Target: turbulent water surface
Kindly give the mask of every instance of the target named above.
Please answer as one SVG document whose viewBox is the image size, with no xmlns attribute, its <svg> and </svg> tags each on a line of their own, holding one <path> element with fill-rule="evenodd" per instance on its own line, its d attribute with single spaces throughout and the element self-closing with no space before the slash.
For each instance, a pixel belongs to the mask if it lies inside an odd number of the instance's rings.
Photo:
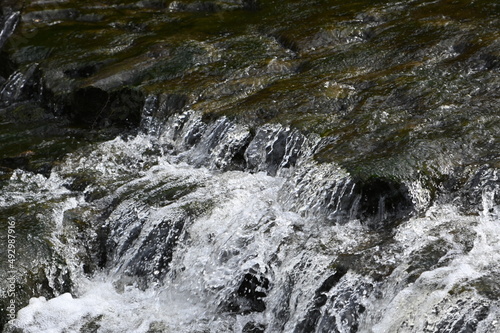
<svg viewBox="0 0 500 333">
<path fill-rule="evenodd" d="M 3 1 L 0 24 L 0 289 L 0 330 L 6 333 L 31 332 L 137 332 L 348 333 L 500 332 L 500 205 L 499 112 L 500 24 L 499 5 L 494 1 L 281 1 L 106 1 L 90 4 L 72 0 L 34 1 Z"/>
<path fill-rule="evenodd" d="M 22 211 L 9 218 L 17 221 L 19 228 L 43 228 L 28 232 L 30 246 L 45 248 L 48 239 L 51 243 L 46 257 L 37 249 L 25 250 L 45 272 L 49 287 L 67 291 L 54 298 L 35 296 L 7 327 L 5 331 L 42 332 L 102 331 L 169 332 L 241 331 L 296 332 L 443 332 L 496 331 L 500 314 L 498 306 L 499 243 L 498 208 L 494 201 L 500 190 L 497 170 L 487 169 L 474 179 L 479 210 L 477 215 L 461 214 L 459 202 L 435 203 L 397 226 L 394 231 L 378 230 L 355 218 L 355 207 L 350 207 L 350 217 L 334 225 L 321 209 L 327 206 L 329 216 L 342 209 L 342 198 L 351 196 L 355 188 L 349 175 L 336 165 L 313 163 L 307 153 L 308 145 L 314 146 L 315 137 L 304 139 L 302 155 L 293 171 L 280 167 L 273 178 L 258 168 L 265 168 L 265 161 L 252 173 L 237 171 L 222 172 L 209 166 L 215 163 L 224 164 L 224 149 L 246 135 L 246 129 L 228 123 L 211 151 L 217 153 L 199 163 L 201 155 L 220 124 L 204 129 L 200 143 L 187 151 L 174 154 L 199 124 L 194 113 L 178 116 L 177 124 L 184 121 L 183 130 L 165 130 L 159 137 L 143 134 L 96 144 L 67 156 L 47 177 L 18 169 L 4 184 L 1 204 L 3 211 L 23 207 Z M 244 154 L 248 160 L 260 151 L 268 153 L 279 134 L 288 129 L 275 126 L 266 129 L 266 141 L 253 140 Z M 420 184 L 414 183 L 411 196 L 415 202 L 428 200 Z M 296 140 L 288 140 L 286 147 L 295 144 Z"/>
</svg>

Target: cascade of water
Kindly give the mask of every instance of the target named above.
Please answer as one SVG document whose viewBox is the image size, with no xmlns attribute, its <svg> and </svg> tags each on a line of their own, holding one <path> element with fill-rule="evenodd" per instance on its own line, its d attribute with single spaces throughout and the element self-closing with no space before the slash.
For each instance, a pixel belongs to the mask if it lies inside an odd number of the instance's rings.
<svg viewBox="0 0 500 333">
<path fill-rule="evenodd" d="M 110 331 L 115 332 L 415 332 L 469 331 L 488 332 L 496 331 L 500 314 L 495 282 L 500 272 L 498 253 L 498 172 L 493 169 L 481 170 L 468 184 L 478 194 L 470 205 L 476 207 L 476 215 L 465 215 L 457 205 L 457 201 L 431 204 L 426 193 L 420 193 L 418 184 L 405 191 L 388 181 L 359 182 L 336 164 L 318 164 L 311 158 L 321 141 L 279 125 L 266 125 L 252 133 L 248 128 L 223 118 L 207 124 L 199 113 L 192 111 L 170 114 L 164 121 L 154 117 L 159 111 L 158 100 L 151 96 L 145 106 L 141 133 L 129 139 L 117 138 L 71 154 L 55 168 L 49 179 L 20 171 L 10 180 L 13 190 L 2 196 L 3 204 L 20 205 L 24 194 L 12 195 L 20 178 L 37 184 L 34 198 L 48 207 L 47 224 L 52 226 L 51 241 L 61 260 L 55 264 L 50 283 L 62 285 L 66 275 L 71 277 L 71 291 L 49 300 L 43 297 L 34 298 L 6 328 L 6 332 Z M 392 229 L 380 230 L 365 222 L 398 219 Z M 422 215 L 407 214 L 412 204 L 418 202 Z M 394 188 L 399 205 L 387 205 Z M 84 182 L 83 191 L 68 191 L 78 182 Z M 398 211 L 406 212 L 405 219 L 399 219 Z M 67 275 L 60 273 L 63 267 L 71 271 Z"/>
<path fill-rule="evenodd" d="M 223 117 L 210 124 L 203 123 L 201 114 L 190 110 L 172 115 L 165 120 L 159 119 L 158 113 L 164 114 L 165 105 L 158 105 L 158 97 L 150 95 L 147 99 L 143 112 L 144 116 L 141 127 L 144 133 L 156 137 L 165 154 L 177 156 L 176 161 L 182 160 L 196 166 L 205 166 L 211 169 L 226 170 L 238 169 L 253 172 L 259 172 L 263 171 L 270 175 L 283 175 L 295 166 L 300 157 L 311 155 L 319 140 L 315 137 L 307 138 L 296 130 L 278 125 L 265 125 L 257 129 L 253 136 L 248 126 L 235 123 Z"/>
</svg>

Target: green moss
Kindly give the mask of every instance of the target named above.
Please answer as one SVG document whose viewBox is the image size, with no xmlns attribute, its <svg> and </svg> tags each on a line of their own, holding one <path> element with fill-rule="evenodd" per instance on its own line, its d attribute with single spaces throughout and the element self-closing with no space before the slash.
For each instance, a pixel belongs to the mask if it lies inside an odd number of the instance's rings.
<svg viewBox="0 0 500 333">
<path fill-rule="evenodd" d="M 214 202 L 210 200 L 206 200 L 208 201 L 197 202 L 197 201 L 181 206 L 181 209 L 185 211 L 189 217 L 196 217 L 205 214 L 210 211 L 213 207 L 214 206 Z"/>
<path fill-rule="evenodd" d="M 455 285 L 455 286 L 447 292 L 451 295 L 456 295 L 458 296 L 465 293 L 478 293 L 483 296 L 489 299 L 493 300 L 497 300 L 500 295 L 500 289 L 496 283 L 498 276 L 487 275 L 471 281 L 467 281 L 463 283 Z"/>
<path fill-rule="evenodd" d="M 150 205 L 165 205 L 173 201 L 189 194 L 195 191 L 199 186 L 195 184 L 186 184 L 188 185 L 183 185 L 171 187 L 162 187 L 159 189 L 154 189 L 150 192 L 146 191 L 147 198 L 143 201 Z"/>
<path fill-rule="evenodd" d="M 48 89 L 63 102 L 72 90 L 91 86 L 112 90 L 124 85 L 137 88 L 147 94 L 180 93 L 188 97 L 189 107 L 202 111 L 210 118 L 226 115 L 253 126 L 268 122 L 278 122 L 335 139 L 334 143 L 316 154 L 317 161 L 337 161 L 356 174 L 371 174 L 375 168 L 378 174 L 397 177 L 423 167 L 423 160 L 437 160 L 439 156 L 452 153 L 460 157 L 455 164 L 468 163 L 477 157 L 490 163 L 497 163 L 482 147 L 491 147 L 491 140 L 478 138 L 478 123 L 484 122 L 486 130 L 480 137 L 490 137 L 495 131 L 495 122 L 480 120 L 492 117 L 495 79 L 487 70 L 480 70 L 480 63 L 489 69 L 499 66 L 494 47 L 499 33 L 490 22 L 496 6 L 492 1 L 449 1 L 430 3 L 388 3 L 384 1 L 285 1 L 261 0 L 256 10 L 245 10 L 214 1 L 213 10 L 168 11 L 169 1 L 158 1 L 143 9 L 134 1 L 111 0 L 98 4 L 72 0 L 42 8 L 28 1 L 24 11 L 28 13 L 49 9 L 75 10 L 75 17 L 53 22 L 25 22 L 21 24 L 5 53 L 21 65 L 38 60 Z M 274 72 L 269 68 L 270 61 L 276 61 L 288 68 Z M 462 108 L 442 109 L 443 105 L 468 106 L 468 110 Z M 423 149 L 429 143 L 440 142 Z"/>
</svg>

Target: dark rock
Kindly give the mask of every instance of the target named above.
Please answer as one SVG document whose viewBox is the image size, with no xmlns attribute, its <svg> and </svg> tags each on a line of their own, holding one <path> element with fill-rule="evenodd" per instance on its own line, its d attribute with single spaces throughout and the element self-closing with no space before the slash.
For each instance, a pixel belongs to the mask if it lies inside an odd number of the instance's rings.
<svg viewBox="0 0 500 333">
<path fill-rule="evenodd" d="M 42 296 L 48 299 L 52 298 L 63 293 L 70 292 L 72 285 L 68 270 L 54 267 L 51 268 L 47 267 L 43 268 L 41 266 L 32 270 L 25 272 L 22 283 L 16 283 L 15 292 L 15 301 L 17 309 L 27 306 L 31 297 L 38 297 Z M 0 329 L 6 328 L 1 332 L 24 332 L 16 328 L 12 329 L 7 323 L 6 312 L 2 311 L 0 314 Z M 5 309 L 5 304 L 10 299 L 0 297 L 0 308 Z M 49 277 L 52 282 L 49 282 Z"/>
<path fill-rule="evenodd" d="M 265 325 L 263 325 L 258 323 L 250 322 L 249 322 L 243 327 L 242 332 L 243 333 L 264 333 L 266 328 Z"/>
<path fill-rule="evenodd" d="M 301 146 L 306 141 L 303 135 L 296 131 L 286 128 L 260 127 L 245 151 L 245 159 L 247 163 L 247 169 L 251 171 L 265 171 L 272 176 L 276 175 L 279 169 L 294 167 L 301 152 Z"/>
<path fill-rule="evenodd" d="M 260 1 L 258 0 L 242 0 L 238 2 L 241 2 L 243 9 L 250 10 L 260 10 L 261 8 Z"/>
<path fill-rule="evenodd" d="M 87 87 L 75 91 L 71 98 L 70 104 L 65 105 L 65 112 L 74 123 L 88 127 L 113 127 L 136 128 L 140 124 L 141 112 L 144 102 L 144 97 L 139 91 L 128 88 L 123 88 L 116 91 L 108 92 L 98 88 L 92 87 Z"/>
<path fill-rule="evenodd" d="M 69 180 L 69 182 L 64 186 L 67 188 L 72 191 L 76 191 L 83 192 L 87 187 L 93 183 L 93 179 L 84 175 L 76 175 L 76 176 Z"/>
<path fill-rule="evenodd" d="M 424 247 L 416 251 L 411 254 L 411 265 L 406 269 L 409 274 L 407 278 L 409 283 L 415 282 L 420 276 L 423 272 L 432 270 L 438 267 L 443 266 L 447 263 L 445 262 L 440 262 L 440 259 L 446 255 L 452 248 L 452 245 L 442 240 L 430 243 Z"/>
<path fill-rule="evenodd" d="M 266 152 L 267 152 L 266 161 L 265 161 L 268 167 L 268 173 L 271 175 L 275 175 L 285 155 L 287 139 L 287 133 L 280 132 L 277 137 L 277 139 L 273 142 L 272 146 L 267 147 Z"/>
<path fill-rule="evenodd" d="M 443 316 L 434 329 L 435 332 L 446 332 L 469 333 L 473 333 L 477 331 L 478 324 L 486 318 L 490 311 L 490 307 L 487 305 L 475 302 L 471 304 L 469 302 L 459 300 L 455 306 L 459 310 L 449 314 L 448 316 Z"/>
<path fill-rule="evenodd" d="M 22 169 L 26 170 L 28 167 L 30 160 L 30 158 L 25 156 L 21 156 L 19 157 L 9 157 L 1 158 L 0 161 L 0 166 L 5 168 L 14 169 Z"/>
<path fill-rule="evenodd" d="M 197 1 L 193 2 L 183 1 L 175 1 L 171 2 L 168 8 L 171 12 L 204 12 L 209 13 L 216 12 L 222 10 L 232 10 L 237 9 L 252 10 L 256 10 L 260 9 L 258 0 L 231 0 L 227 1 Z"/>
<path fill-rule="evenodd" d="M 271 310 L 273 315 L 276 320 L 269 324 L 269 332 L 283 332 L 286 324 L 290 319 L 290 300 L 292 296 L 294 287 L 294 281 L 292 275 L 294 275 L 295 270 L 292 270 L 292 274 L 288 275 L 283 283 L 272 286 L 277 290 L 276 294 L 278 299 L 282 301 L 275 305 L 277 306 Z"/>
<path fill-rule="evenodd" d="M 461 203 L 460 207 L 463 212 L 469 214 L 478 214 L 481 212 L 486 215 L 495 213 L 493 212 L 494 206 L 500 206 L 500 195 L 499 178 L 499 174 L 497 170 L 488 166 L 484 166 L 475 172 L 466 182 L 460 192 Z M 492 203 L 485 203 L 484 200 L 489 200 L 483 195 L 489 193 L 491 196 Z M 486 207 L 489 211 L 483 211 Z"/>
<path fill-rule="evenodd" d="M 154 8 L 161 9 L 166 8 L 166 1 L 164 0 L 141 0 L 143 1 L 138 1 L 135 5 L 140 8 Z"/>
<path fill-rule="evenodd" d="M 251 137 L 250 133 L 244 130 L 243 135 L 233 138 L 232 134 L 239 131 L 238 127 L 227 118 L 223 117 L 210 124 L 195 126 L 194 131 L 190 131 L 186 137 L 182 138 L 186 144 L 190 140 L 192 134 L 196 135 L 201 134 L 201 136 L 195 147 L 195 152 L 189 158 L 190 163 L 199 166 L 207 166 L 223 170 L 227 170 L 244 169 L 245 165 L 244 153 L 250 141 Z M 199 133 L 199 129 L 203 131 L 203 133 Z"/>
<path fill-rule="evenodd" d="M 0 21 L 0 48 L 1 50 L 9 37 L 11 36 L 15 29 L 19 21 L 20 16 L 20 12 L 14 12 L 7 15 L 6 14 L 4 20 Z"/>
<path fill-rule="evenodd" d="M 360 318 L 366 309 L 362 302 L 363 297 L 370 294 L 373 289 L 372 284 L 361 283 L 353 287 L 348 285 L 340 286 L 330 298 L 327 303 L 320 319 L 317 325 L 317 332 L 323 333 L 338 332 L 345 332 L 354 333 L 358 332 Z"/>
<path fill-rule="evenodd" d="M 301 45 L 299 41 L 295 39 L 295 37 L 284 31 L 279 31 L 281 32 L 274 32 L 270 34 L 270 36 L 275 38 L 276 40 L 282 47 L 295 53 L 299 53 L 301 50 Z"/>
<path fill-rule="evenodd" d="M 6 16 L 12 13 L 12 12 L 21 10 L 24 4 L 22 1 L 14 0 L 2 0 L 0 3 L 0 12 L 5 16 Z"/>
<path fill-rule="evenodd" d="M 211 1 L 195 2 L 188 3 L 180 1 L 173 1 L 169 6 L 169 10 L 172 12 L 215 12 L 221 9 L 217 3 Z"/>
<path fill-rule="evenodd" d="M 94 64 L 86 64 L 82 66 L 81 67 L 68 69 L 64 71 L 65 75 L 72 79 L 78 79 L 87 78 L 93 75 L 97 72 L 98 68 L 98 65 Z"/>
<path fill-rule="evenodd" d="M 39 22 L 50 23 L 54 21 L 67 20 L 75 20 L 80 14 L 78 10 L 72 9 L 48 9 L 50 10 L 45 10 L 32 12 L 25 14 L 21 17 L 23 22 L 34 22 L 40 24 Z"/>
<path fill-rule="evenodd" d="M 337 269 L 336 273 L 327 278 L 322 284 L 316 291 L 313 299 L 310 305 L 306 316 L 303 320 L 298 323 L 294 330 L 295 333 L 303 333 L 312 332 L 316 331 L 316 327 L 319 320 L 321 316 L 321 308 L 327 303 L 328 299 L 327 294 L 340 280 L 347 272 L 347 269 L 341 266 L 340 265 Z"/>
<path fill-rule="evenodd" d="M 482 53 L 484 54 L 480 54 L 476 61 L 476 59 L 475 59 L 473 67 L 474 67 L 478 70 L 489 71 L 489 70 L 498 69 L 500 66 L 500 57 L 491 53 Z"/>
<path fill-rule="evenodd" d="M 359 202 L 356 215 L 369 226 L 376 230 L 385 230 L 392 227 L 397 223 L 408 219 L 413 211 L 414 207 L 408 188 L 403 183 L 383 178 L 373 178 L 371 179 L 358 181 L 356 190 L 358 194 Z"/>
<path fill-rule="evenodd" d="M 249 145 L 251 140 L 250 134 L 245 140 L 241 142 L 241 145 L 235 145 L 228 147 L 231 151 L 225 153 L 231 157 L 230 162 L 225 166 L 220 165 L 225 170 L 241 170 L 241 171 L 245 170 L 246 166 L 245 153 Z"/>
<path fill-rule="evenodd" d="M 140 130 L 146 133 L 154 135 L 160 134 L 161 129 L 171 115 L 178 113 L 186 106 L 189 101 L 187 95 L 177 94 L 163 94 L 159 96 L 150 96 L 146 99 L 144 104 L 140 126 Z M 183 124 L 181 123 L 178 130 L 182 130 Z"/>
<path fill-rule="evenodd" d="M 243 278 L 234 294 L 226 301 L 223 307 L 224 311 L 241 314 L 246 314 L 254 312 L 262 312 L 266 310 L 266 304 L 264 299 L 267 295 L 267 292 L 269 288 L 269 280 L 263 275 L 251 272 L 247 272 L 243 277 Z"/>
<path fill-rule="evenodd" d="M 17 64 L 28 64 L 40 62 L 46 59 L 50 56 L 51 49 L 47 47 L 41 46 L 26 45 L 18 48 L 8 59 L 5 59 L 5 61 L 11 61 L 12 63 L 10 72 L 9 76 L 13 72 Z"/>
<path fill-rule="evenodd" d="M 40 84 L 40 72 L 37 64 L 32 64 L 23 71 L 17 71 L 10 75 L 9 77 L 0 89 L 0 106 L 8 106 L 18 102 L 35 99 L 36 100 L 40 99 L 42 88 Z"/>
<path fill-rule="evenodd" d="M 175 220 L 165 220 L 156 225 L 153 230 L 149 232 L 145 238 L 139 240 L 139 236 L 142 232 L 142 222 L 137 223 L 139 218 L 136 212 L 132 212 L 127 217 L 117 221 L 113 221 L 107 226 L 108 230 L 103 230 L 103 252 L 107 257 L 103 263 L 107 264 L 111 262 L 115 264 L 121 263 L 123 259 L 128 256 L 133 256 L 122 268 L 123 270 L 119 283 L 124 284 L 136 284 L 140 289 L 145 289 L 153 282 L 163 281 L 164 277 L 170 270 L 170 265 L 173 254 L 184 230 L 184 224 L 190 219 L 186 216 L 181 216 Z"/>
<path fill-rule="evenodd" d="M 45 109 L 41 107 L 35 102 L 23 102 L 21 103 L 17 103 L 1 111 L 0 112 L 0 119 L 5 122 L 17 124 L 26 124 L 32 125 L 41 124 L 47 121 L 53 120 L 53 116 L 50 112 Z"/>
<path fill-rule="evenodd" d="M 188 102 L 188 98 L 186 95 L 176 94 L 170 94 L 166 95 L 160 95 L 161 114 L 156 115 L 162 121 L 166 121 L 168 117 L 174 113 L 182 110 L 186 106 Z"/>
</svg>

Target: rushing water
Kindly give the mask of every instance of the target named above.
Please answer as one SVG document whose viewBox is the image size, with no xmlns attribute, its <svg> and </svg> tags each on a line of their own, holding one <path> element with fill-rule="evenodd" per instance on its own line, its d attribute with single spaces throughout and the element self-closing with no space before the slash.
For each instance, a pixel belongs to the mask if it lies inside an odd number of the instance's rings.
<svg viewBox="0 0 500 333">
<path fill-rule="evenodd" d="M 387 332 L 494 332 L 500 327 L 499 289 L 496 282 L 500 274 L 500 241 L 498 196 L 500 191 L 497 170 L 487 168 L 471 179 L 480 204 L 475 214 L 462 214 L 459 199 L 427 205 L 426 192 L 417 184 L 408 184 L 412 201 L 421 211 L 397 225 L 392 232 L 379 230 L 355 217 L 361 206 L 347 205 L 342 200 L 359 201 L 351 175 L 335 164 L 316 164 L 309 155 L 322 142 L 315 136 L 306 137 L 282 126 L 266 126 L 257 132 L 242 154 L 250 168 L 245 171 L 232 170 L 249 129 L 224 119 L 207 126 L 195 112 L 172 116 L 163 127 L 150 118 L 140 134 L 92 145 L 69 155 L 55 167 L 49 177 L 17 170 L 5 184 L 0 203 L 3 210 L 15 207 L 38 207 L 38 212 L 30 218 L 45 226 L 44 232 L 51 245 L 52 259 L 41 259 L 50 286 L 62 294 L 51 299 L 36 297 L 17 313 L 17 318 L 7 324 L 6 332 Z M 275 155 L 280 140 L 282 153 Z M 22 223 L 23 215 L 11 217 Z M 31 246 L 42 246 L 40 239 Z M 192 144 L 194 134 L 199 142 Z"/>
<path fill-rule="evenodd" d="M 121 332 L 356 333 L 500 332 L 500 265 L 499 78 L 498 4 L 494 1 L 310 1 L 237 0 L 207 2 L 110 0 L 92 4 L 79 1 L 5 1 L 1 3 L 0 44 L 0 330 L 6 333 Z"/>
</svg>

